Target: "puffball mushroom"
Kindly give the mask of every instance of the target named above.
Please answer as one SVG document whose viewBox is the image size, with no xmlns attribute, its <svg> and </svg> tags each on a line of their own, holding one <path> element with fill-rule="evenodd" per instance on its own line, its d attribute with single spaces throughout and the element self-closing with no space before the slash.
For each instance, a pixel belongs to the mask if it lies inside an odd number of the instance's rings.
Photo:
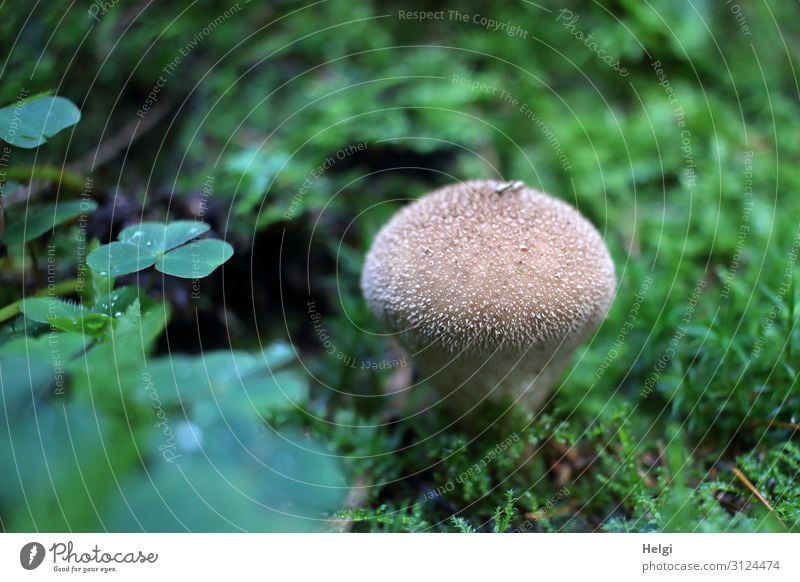
<svg viewBox="0 0 800 582">
<path fill-rule="evenodd" d="M 485 399 L 518 401 L 532 411 L 540 409 L 579 345 L 594 331 L 608 313 L 616 285 L 613 262 L 600 234 L 573 206 L 519 183 L 479 180 L 445 186 L 404 207 L 379 231 L 366 257 L 361 279 L 361 288 L 372 312 L 402 339 L 418 367 L 454 411 L 469 411 Z"/>
</svg>

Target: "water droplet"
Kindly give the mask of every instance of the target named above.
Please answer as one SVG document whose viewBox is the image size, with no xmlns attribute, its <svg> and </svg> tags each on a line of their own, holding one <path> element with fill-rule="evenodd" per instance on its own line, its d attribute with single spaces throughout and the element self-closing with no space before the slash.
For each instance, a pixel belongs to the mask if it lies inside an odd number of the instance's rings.
<svg viewBox="0 0 800 582">
<path fill-rule="evenodd" d="M 175 437 L 180 448 L 189 452 L 198 450 L 202 447 L 203 437 L 203 431 L 194 423 L 187 421 L 177 423 L 175 433 Z"/>
</svg>

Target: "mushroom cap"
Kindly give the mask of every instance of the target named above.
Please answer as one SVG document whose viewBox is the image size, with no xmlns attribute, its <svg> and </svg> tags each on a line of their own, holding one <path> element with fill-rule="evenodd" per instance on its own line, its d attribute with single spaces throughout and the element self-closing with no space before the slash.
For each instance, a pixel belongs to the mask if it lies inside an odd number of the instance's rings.
<svg viewBox="0 0 800 582">
<path fill-rule="evenodd" d="M 574 207 L 517 182 L 509 183 L 487 180 L 476 180 L 445 186 L 404 207 L 380 230 L 366 258 L 360 285 L 371 310 L 401 336 L 409 348 L 481 357 L 499 353 L 515 354 L 527 353 L 546 359 L 573 349 L 604 319 L 613 298 L 616 282 L 613 263 L 600 234 Z"/>
</svg>

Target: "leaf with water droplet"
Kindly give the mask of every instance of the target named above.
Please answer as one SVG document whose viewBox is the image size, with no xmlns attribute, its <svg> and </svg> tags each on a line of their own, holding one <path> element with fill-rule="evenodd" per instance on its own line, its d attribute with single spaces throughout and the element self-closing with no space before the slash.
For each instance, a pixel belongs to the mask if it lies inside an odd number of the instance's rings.
<svg viewBox="0 0 800 582">
<path fill-rule="evenodd" d="M 166 274 L 184 278 L 201 278 L 207 276 L 233 256 L 233 248 L 226 242 L 216 239 L 206 239 L 194 242 L 166 253 L 156 264 L 156 269 Z"/>
<path fill-rule="evenodd" d="M 37 322 L 48 324 L 55 329 L 71 332 L 81 332 L 90 336 L 99 336 L 103 334 L 110 321 L 110 317 L 106 314 L 96 313 L 78 304 L 69 302 L 53 297 L 26 298 L 21 307 L 21 311 L 27 318 Z"/>
<path fill-rule="evenodd" d="M 103 313 L 111 317 L 119 317 L 137 300 L 139 300 L 142 311 L 147 311 L 155 302 L 145 293 L 143 289 L 135 285 L 130 285 L 117 288 L 102 297 L 99 297 L 97 303 L 92 307 L 92 311 L 99 313 Z"/>
<path fill-rule="evenodd" d="M 119 235 L 119 240 L 139 247 L 147 251 L 158 254 L 168 251 L 196 238 L 210 229 L 210 225 L 197 221 L 176 221 L 168 223 L 145 222 L 125 228 Z"/>
<path fill-rule="evenodd" d="M 87 262 L 91 268 L 105 276 L 111 275 L 115 277 L 139 271 L 154 264 L 157 259 L 156 254 L 126 242 L 114 242 L 104 245 L 91 252 L 87 258 Z"/>
<path fill-rule="evenodd" d="M 122 230 L 118 237 L 119 241 L 132 245 L 146 252 L 155 254 L 162 251 L 166 235 L 166 225 L 162 223 L 148 222 L 144 222 L 139 224 L 129 226 Z"/>
<path fill-rule="evenodd" d="M 188 242 L 207 232 L 211 228 L 208 224 L 197 221 L 176 221 L 168 224 L 166 234 L 164 248 L 165 252 Z"/>
</svg>

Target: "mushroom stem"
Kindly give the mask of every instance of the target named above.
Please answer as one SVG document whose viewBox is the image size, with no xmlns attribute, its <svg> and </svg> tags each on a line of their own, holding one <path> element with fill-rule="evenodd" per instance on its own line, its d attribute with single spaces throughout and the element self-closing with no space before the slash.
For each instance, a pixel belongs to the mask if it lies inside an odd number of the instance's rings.
<svg viewBox="0 0 800 582">
<path fill-rule="evenodd" d="M 574 348 L 556 350 L 548 355 L 532 346 L 528 354 L 501 350 L 488 356 L 469 353 L 457 355 L 428 347 L 413 357 L 424 378 L 436 387 L 445 406 L 455 414 L 464 414 L 476 409 L 484 402 L 501 402 L 505 404 L 519 404 L 530 411 L 539 411 L 547 402 L 553 388 L 570 362 Z"/>
</svg>

